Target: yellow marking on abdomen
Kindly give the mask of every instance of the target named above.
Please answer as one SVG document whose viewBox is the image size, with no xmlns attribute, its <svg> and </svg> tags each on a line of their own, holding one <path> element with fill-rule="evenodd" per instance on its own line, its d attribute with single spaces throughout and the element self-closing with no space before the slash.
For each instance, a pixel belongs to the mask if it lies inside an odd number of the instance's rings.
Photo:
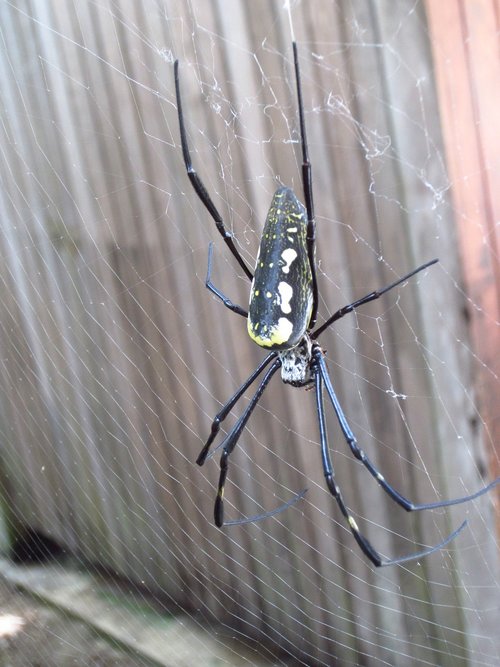
<svg viewBox="0 0 500 667">
<path fill-rule="evenodd" d="M 270 327 L 269 332 L 265 335 L 255 333 L 259 327 L 259 323 L 252 323 L 250 319 L 247 320 L 247 328 L 250 338 L 257 344 L 262 347 L 269 348 L 276 346 L 282 345 L 288 341 L 293 331 L 293 325 L 291 321 L 284 317 L 278 319 L 277 325 Z M 263 327 L 263 332 L 267 332 L 268 326 Z"/>
</svg>

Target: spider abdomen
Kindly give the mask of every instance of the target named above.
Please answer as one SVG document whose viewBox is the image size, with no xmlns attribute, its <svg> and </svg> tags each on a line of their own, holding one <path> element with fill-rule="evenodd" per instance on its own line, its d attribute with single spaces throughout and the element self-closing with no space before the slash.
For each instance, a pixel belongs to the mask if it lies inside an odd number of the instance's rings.
<svg viewBox="0 0 500 667">
<path fill-rule="evenodd" d="M 257 344 L 268 349 L 285 350 L 293 348 L 300 342 L 308 328 L 313 305 L 312 274 L 307 249 L 307 218 L 305 208 L 291 189 L 282 186 L 274 194 L 263 231 L 250 293 L 248 320 L 248 334 Z"/>
</svg>

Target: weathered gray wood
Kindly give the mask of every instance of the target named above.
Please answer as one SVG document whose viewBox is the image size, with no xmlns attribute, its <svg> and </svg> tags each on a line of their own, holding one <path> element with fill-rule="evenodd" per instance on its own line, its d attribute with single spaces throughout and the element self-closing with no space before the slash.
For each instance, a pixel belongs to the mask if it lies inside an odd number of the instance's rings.
<svg viewBox="0 0 500 667">
<path fill-rule="evenodd" d="M 231 313 L 204 289 L 208 242 L 215 241 L 213 281 L 234 301 L 246 306 L 249 285 L 189 184 L 182 161 L 175 104 L 172 57 L 179 57 L 187 129 L 194 163 L 249 265 L 253 264 L 270 198 L 279 183 L 290 185 L 302 196 L 297 110 L 288 19 L 275 2 L 166 3 L 164 16 L 142 3 L 122 1 L 113 5 L 30 3 L 22 10 L 4 4 L 0 10 L 4 55 L 0 60 L 5 135 L 1 168 L 0 433 L 14 516 L 63 542 L 86 560 L 159 590 L 174 604 L 194 608 L 235 628 L 324 665 L 336 657 L 345 664 L 469 664 L 471 636 L 481 634 L 481 613 L 494 605 L 494 574 L 473 610 L 463 590 L 474 589 L 481 553 L 497 566 L 488 498 L 469 509 L 473 530 L 445 552 L 406 567 L 375 571 L 359 552 L 323 482 L 313 392 L 295 391 L 273 379 L 232 457 L 226 504 L 229 518 L 273 508 L 307 485 L 309 492 L 301 504 L 271 521 L 219 531 L 211 523 L 218 472 L 218 454 L 201 469 L 194 462 L 217 411 L 263 357 L 247 337 L 245 320 Z M 316 203 L 321 317 L 437 255 L 442 262 L 394 293 L 340 322 L 321 339 L 338 395 L 361 444 L 389 481 L 410 498 L 423 501 L 470 492 L 482 485 L 475 461 L 482 456 L 480 431 L 471 426 L 472 355 L 468 342 L 453 221 L 446 199 L 447 184 L 425 16 L 419 3 L 327 3 L 316 0 L 293 8 Z M 330 408 L 327 421 L 336 471 L 349 506 L 378 550 L 388 555 L 413 551 L 415 542 L 433 545 L 461 521 L 465 508 L 411 516 L 396 508 L 365 470 L 353 461 Z M 226 434 L 252 394 L 253 386 L 220 431 Z"/>
</svg>

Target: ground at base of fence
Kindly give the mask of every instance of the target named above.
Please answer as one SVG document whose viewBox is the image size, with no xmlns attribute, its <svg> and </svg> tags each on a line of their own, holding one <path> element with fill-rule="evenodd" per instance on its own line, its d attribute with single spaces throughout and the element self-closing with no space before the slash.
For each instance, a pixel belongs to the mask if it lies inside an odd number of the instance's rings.
<svg viewBox="0 0 500 667">
<path fill-rule="evenodd" d="M 179 617 L 157 612 L 142 596 L 125 592 L 123 585 L 101 584 L 98 578 L 83 571 L 54 565 L 18 566 L 5 559 L 0 559 L 0 667 L 174 667 L 191 667 L 196 663 L 206 667 L 239 666 L 271 667 L 271 663 L 267 662 L 243 646 L 225 645 L 223 639 L 201 628 L 187 616 Z"/>
</svg>

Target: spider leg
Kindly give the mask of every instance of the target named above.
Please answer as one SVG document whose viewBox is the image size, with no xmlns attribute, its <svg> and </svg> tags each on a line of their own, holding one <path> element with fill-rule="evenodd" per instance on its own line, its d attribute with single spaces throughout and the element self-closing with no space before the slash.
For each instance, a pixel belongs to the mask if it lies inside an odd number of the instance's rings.
<svg viewBox="0 0 500 667">
<path fill-rule="evenodd" d="M 248 312 L 237 304 L 235 304 L 218 289 L 211 281 L 212 260 L 213 254 L 213 244 L 211 241 L 209 245 L 207 269 L 207 273 L 205 285 L 212 293 L 220 299 L 227 308 L 236 313 L 245 317 L 245 319 L 248 315 Z"/>
<path fill-rule="evenodd" d="M 329 491 L 335 499 L 358 545 L 367 558 L 377 567 L 398 564 L 424 557 L 442 548 L 455 538 L 465 527 L 468 522 L 465 521 L 443 541 L 432 547 L 407 555 L 391 559 L 385 559 L 377 552 L 368 540 L 360 531 L 355 520 L 345 505 L 340 489 L 336 482 L 328 446 L 322 390 L 323 390 L 324 371 L 320 365 L 316 364 L 313 371 L 315 377 L 316 405 L 319 425 L 322 459 L 324 474 Z M 316 361 L 320 358 L 318 354 Z"/>
<path fill-rule="evenodd" d="M 305 496 L 307 489 L 303 489 L 303 490 L 294 495 L 291 499 L 273 510 L 238 520 L 232 520 L 223 522 L 222 526 L 241 525 L 257 522 L 271 517 L 281 513 L 290 507 L 294 505 Z"/>
<path fill-rule="evenodd" d="M 312 280 L 313 303 L 309 325 L 309 329 L 316 325 L 318 305 L 318 290 L 316 272 L 315 252 L 316 230 L 312 184 L 312 169 L 309 157 L 303 106 L 302 92 L 300 72 L 296 42 L 292 42 L 293 52 L 298 104 L 302 154 L 302 180 L 308 221 L 307 228 L 307 245 L 308 257 L 311 270 Z"/>
<path fill-rule="evenodd" d="M 384 294 L 399 285 L 405 282 L 411 277 L 432 265 L 438 262 L 438 259 L 433 259 L 415 269 L 396 281 L 383 288 L 376 290 L 365 296 L 339 309 L 319 327 L 315 331 L 310 334 L 311 339 L 316 339 L 330 326 L 336 321 L 342 318 L 360 306 L 380 298 Z"/>
<path fill-rule="evenodd" d="M 210 435 L 199 455 L 196 461 L 198 465 L 202 466 L 205 462 L 207 458 L 211 444 L 219 432 L 221 423 L 224 421 L 232 409 L 244 393 L 269 363 L 277 354 L 273 352 L 268 355 L 264 359 L 249 377 L 238 389 L 217 414 L 212 422 Z"/>
<path fill-rule="evenodd" d="M 329 396 L 345 439 L 349 446 L 353 455 L 363 464 L 378 483 L 391 498 L 408 512 L 435 509 L 464 503 L 477 498 L 486 493 L 500 482 L 500 478 L 495 479 L 489 484 L 473 494 L 453 499 L 420 504 L 412 502 L 397 491 L 388 483 L 363 450 L 359 446 L 355 437 L 348 423 L 332 385 L 321 350 L 318 351 L 315 356 Z"/>
<path fill-rule="evenodd" d="M 217 228 L 231 252 L 249 279 L 252 280 L 253 275 L 237 249 L 234 243 L 232 234 L 225 228 L 222 217 L 216 207 L 209 195 L 202 181 L 192 165 L 184 120 L 180 90 L 179 69 L 179 62 L 177 59 L 174 64 L 174 74 L 179 127 L 184 162 L 187 174 L 196 193 L 203 204 L 208 211 L 215 222 Z"/>
<path fill-rule="evenodd" d="M 261 381 L 255 393 L 243 414 L 237 422 L 222 444 L 223 450 L 220 461 L 220 475 L 217 495 L 214 508 L 214 519 L 216 526 L 220 528 L 224 525 L 238 525 L 257 521 L 275 515 L 288 508 L 302 498 L 306 491 L 304 490 L 295 495 L 291 500 L 277 508 L 268 512 L 239 520 L 224 522 L 224 489 L 228 471 L 229 458 L 236 445 L 247 422 L 261 397 L 264 390 L 272 377 L 281 365 L 281 360 L 277 358 L 267 371 Z"/>
</svg>

